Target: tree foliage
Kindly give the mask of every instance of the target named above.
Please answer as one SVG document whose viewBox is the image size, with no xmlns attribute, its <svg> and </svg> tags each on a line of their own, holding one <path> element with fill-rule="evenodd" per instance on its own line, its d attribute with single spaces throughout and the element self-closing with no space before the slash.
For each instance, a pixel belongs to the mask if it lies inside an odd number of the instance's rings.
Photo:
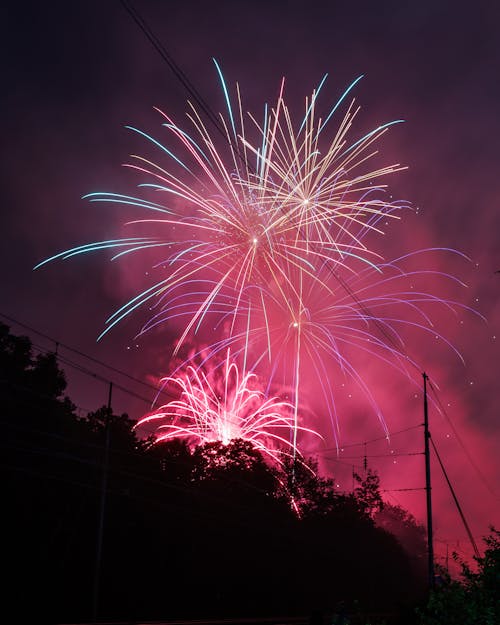
<svg viewBox="0 0 500 625">
<path fill-rule="evenodd" d="M 371 517 L 377 512 L 381 511 L 384 507 L 384 503 L 380 491 L 380 479 L 377 473 L 370 469 L 368 469 L 365 476 L 363 477 L 356 473 L 354 473 L 354 478 L 359 485 L 354 490 L 354 495 L 360 506 L 362 511 Z"/>
<path fill-rule="evenodd" d="M 484 555 L 475 559 L 474 569 L 454 554 L 454 558 L 458 561 L 461 567 L 461 579 L 451 579 L 445 570 L 441 571 L 441 582 L 435 590 L 431 592 L 427 606 L 421 613 L 421 625 L 498 625 L 500 621 L 500 532 L 491 526 L 489 535 L 484 538 L 485 548 Z"/>
<path fill-rule="evenodd" d="M 347 610 L 396 613 L 415 602 L 415 575 L 408 556 L 396 538 L 375 522 L 381 503 L 377 474 L 367 473 L 353 493 L 340 493 L 332 480 L 319 476 L 314 462 L 300 463 L 285 458 L 281 470 L 269 466 L 248 442 L 234 439 L 228 446 L 216 441 L 192 449 L 185 441 L 172 441 L 158 445 L 136 439 L 134 424 L 126 415 L 114 415 L 105 407 L 80 418 L 65 395 L 65 379 L 54 354 L 33 356 L 29 339 L 12 336 L 7 327 L 0 325 L 1 417 L 4 436 L 3 470 L 8 478 L 3 494 L 8 523 L 9 550 L 3 564 L 12 586 L 5 592 L 21 622 L 47 623 L 90 620 L 102 492 L 104 444 L 109 431 L 109 454 L 100 583 L 99 617 L 111 619 L 148 619 L 290 615 L 309 616 L 313 610 L 331 614 L 341 601 Z"/>
<path fill-rule="evenodd" d="M 400 506 L 384 502 L 383 507 L 374 513 L 373 518 L 376 525 L 394 535 L 405 551 L 408 557 L 417 580 L 422 584 L 422 594 L 427 584 L 427 535 L 426 528 L 417 522 L 414 516 Z"/>
</svg>

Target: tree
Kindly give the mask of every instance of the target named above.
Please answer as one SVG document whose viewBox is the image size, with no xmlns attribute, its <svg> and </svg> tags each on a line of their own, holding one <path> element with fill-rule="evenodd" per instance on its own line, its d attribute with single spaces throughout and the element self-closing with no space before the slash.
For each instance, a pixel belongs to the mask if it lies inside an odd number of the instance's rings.
<svg viewBox="0 0 500 625">
<path fill-rule="evenodd" d="M 236 439 L 226 446 L 217 441 L 192 449 L 186 440 L 159 444 L 137 440 L 133 422 L 125 415 L 113 415 L 104 407 L 84 417 L 77 416 L 69 399 L 64 397 L 65 379 L 54 355 L 33 357 L 29 339 L 11 336 L 6 327 L 0 325 L 0 408 L 3 427 L 3 469 L 9 478 L 3 491 L 11 556 L 3 559 L 4 573 L 15 582 L 7 594 L 21 622 L 51 623 L 89 620 L 101 497 L 106 427 L 109 435 L 99 617 L 115 620 L 291 615 L 308 615 L 315 607 L 328 614 L 340 600 L 352 611 L 356 598 L 366 610 L 392 610 L 411 598 L 413 583 L 406 554 L 393 536 L 377 527 L 370 516 L 379 504 L 378 477 L 370 475 L 360 480 L 356 493 L 340 493 L 332 480 L 318 475 L 316 463 L 285 460 L 283 467 L 270 467 L 251 443 Z"/>
<path fill-rule="evenodd" d="M 288 502 L 301 518 L 327 514 L 337 506 L 339 498 L 333 479 L 320 476 L 318 472 L 318 462 L 312 458 L 298 460 L 285 456 L 277 478 L 277 487 L 276 496 Z"/>
<path fill-rule="evenodd" d="M 369 468 L 364 478 L 354 472 L 354 478 L 359 485 L 354 490 L 354 495 L 360 507 L 361 511 L 370 517 L 383 509 L 384 503 L 380 491 L 380 479 L 377 473 Z"/>
<path fill-rule="evenodd" d="M 60 399 L 67 386 L 65 375 L 63 371 L 58 367 L 56 354 L 51 353 L 45 354 L 38 354 L 27 371 L 27 382 L 32 389 L 48 399 Z"/>
<path fill-rule="evenodd" d="M 19 382 L 24 381 L 25 372 L 31 366 L 31 341 L 26 337 L 22 336 L 18 337 L 11 334 L 8 326 L 0 322 L 0 374 L 3 381 Z"/>
<path fill-rule="evenodd" d="M 270 473 L 260 454 L 251 443 L 242 439 L 233 439 L 228 444 L 224 444 L 220 441 L 213 441 L 198 445 L 193 453 L 193 457 L 197 465 L 193 476 L 195 480 L 215 479 L 222 474 L 234 473 L 235 478 L 247 476 L 252 473 L 258 472 L 264 475 Z"/>
<path fill-rule="evenodd" d="M 490 534 L 483 539 L 486 547 L 483 557 L 474 557 L 478 570 L 474 570 L 454 553 L 453 558 L 461 565 L 461 579 L 452 579 L 445 570 L 441 571 L 443 583 L 431 592 L 427 605 L 420 613 L 422 625 L 498 625 L 500 621 L 500 532 L 491 526 Z"/>
<path fill-rule="evenodd" d="M 417 579 L 423 587 L 427 584 L 427 551 L 426 530 L 424 526 L 418 523 L 413 515 L 399 506 L 384 502 L 384 507 L 373 514 L 373 520 L 377 526 L 389 532 L 395 536 L 406 552 L 410 560 L 414 572 Z"/>
</svg>

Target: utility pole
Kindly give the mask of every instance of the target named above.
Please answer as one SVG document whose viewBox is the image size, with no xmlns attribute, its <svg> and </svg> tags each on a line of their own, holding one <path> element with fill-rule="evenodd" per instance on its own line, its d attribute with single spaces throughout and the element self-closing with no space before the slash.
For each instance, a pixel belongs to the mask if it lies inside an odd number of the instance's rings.
<svg viewBox="0 0 500 625">
<path fill-rule="evenodd" d="M 428 376 L 424 371 L 423 375 L 424 395 L 424 429 L 425 451 L 426 494 L 427 512 L 427 533 L 428 555 L 428 579 L 430 589 L 433 589 L 435 585 L 434 558 L 433 539 L 432 512 L 431 487 L 430 460 L 430 436 L 428 418 L 427 384 Z"/>
<path fill-rule="evenodd" d="M 100 509 L 97 543 L 95 569 L 93 594 L 92 615 L 93 622 L 96 622 L 98 614 L 102 552 L 104 523 L 105 516 L 106 498 L 109 461 L 110 432 L 111 403 L 113 382 L 109 382 L 109 388 L 108 401 L 105 424 L 105 442 L 102 471 L 101 486 Z"/>
</svg>

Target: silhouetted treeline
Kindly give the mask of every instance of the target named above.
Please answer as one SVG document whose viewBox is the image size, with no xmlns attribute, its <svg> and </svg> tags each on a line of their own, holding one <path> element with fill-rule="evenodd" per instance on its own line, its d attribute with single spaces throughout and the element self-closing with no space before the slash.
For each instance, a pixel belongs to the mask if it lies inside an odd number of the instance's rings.
<svg viewBox="0 0 500 625">
<path fill-rule="evenodd" d="M 339 493 L 331 480 L 313 475 L 305 466 L 289 464 L 279 477 L 250 445 L 238 439 L 227 446 L 214 442 L 193 450 L 179 440 L 158 447 L 137 439 L 127 415 L 110 415 L 105 407 L 80 419 L 69 399 L 64 396 L 66 381 L 54 354 L 33 356 L 29 339 L 11 335 L 8 328 L 0 324 L 0 377 L 3 447 L 5 542 L 4 574 L 8 579 L 3 610 L 13 613 L 10 623 L 50 623 L 88 621 L 92 614 L 106 426 L 110 428 L 110 447 L 100 574 L 99 617 L 110 619 L 149 619 L 326 614 L 330 620 L 335 610 L 351 613 L 351 623 L 365 623 L 363 613 L 398 615 L 408 624 L 412 607 L 421 597 L 425 584 L 421 564 L 425 547 L 422 532 L 406 512 L 396 507 L 383 508 L 376 474 L 359 477 L 354 493 Z"/>
</svg>

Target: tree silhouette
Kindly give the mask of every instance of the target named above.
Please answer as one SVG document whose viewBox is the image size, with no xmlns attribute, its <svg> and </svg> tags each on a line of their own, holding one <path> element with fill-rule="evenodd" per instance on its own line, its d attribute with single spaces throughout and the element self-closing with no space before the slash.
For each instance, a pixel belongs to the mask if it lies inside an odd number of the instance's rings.
<svg viewBox="0 0 500 625">
<path fill-rule="evenodd" d="M 454 553 L 454 557 L 462 568 L 461 579 L 457 580 L 451 579 L 445 570 L 441 571 L 441 583 L 436 589 L 432 591 L 426 608 L 421 611 L 421 625 L 497 625 L 500 621 L 500 532 L 491 526 L 490 534 L 483 539 L 486 547 L 483 557 L 475 558 L 476 570 L 474 570 Z"/>
<path fill-rule="evenodd" d="M 354 490 L 354 495 L 360 507 L 361 511 L 371 517 L 384 508 L 384 503 L 380 491 L 380 479 L 377 473 L 371 469 L 368 469 L 365 476 L 363 477 L 356 473 L 353 474 L 354 478 L 358 485 Z"/>
<path fill-rule="evenodd" d="M 416 579 L 416 583 L 420 584 L 423 592 L 427 584 L 427 536 L 425 527 L 417 522 L 415 517 L 401 507 L 384 502 L 383 508 L 375 512 L 373 517 L 376 525 L 394 535 L 402 546 L 409 557 Z"/>
<path fill-rule="evenodd" d="M 414 600 L 415 579 L 409 558 L 395 537 L 376 525 L 380 494 L 375 473 L 361 479 L 354 493 L 340 493 L 331 479 L 319 476 L 314 461 L 300 462 L 284 457 L 282 468 L 269 466 L 250 443 L 237 439 L 225 445 L 217 441 L 193 448 L 185 440 L 153 445 L 151 440 L 137 440 L 133 423 L 126 414 L 113 415 L 104 407 L 83 417 L 76 415 L 73 404 L 65 395 L 65 379 L 54 354 L 33 356 L 29 339 L 12 336 L 6 326 L 0 325 L 0 403 L 3 438 L 2 470 L 8 479 L 3 494 L 9 542 L 3 568 L 12 583 L 5 594 L 20 622 L 48 623 L 89 620 L 91 609 L 106 427 L 110 427 L 109 458 L 101 569 L 99 616 L 104 619 L 222 618 L 281 615 L 309 616 L 314 609 L 330 615 L 342 600 L 346 611 L 399 611 Z M 411 521 L 400 513 L 403 526 Z"/>
</svg>

